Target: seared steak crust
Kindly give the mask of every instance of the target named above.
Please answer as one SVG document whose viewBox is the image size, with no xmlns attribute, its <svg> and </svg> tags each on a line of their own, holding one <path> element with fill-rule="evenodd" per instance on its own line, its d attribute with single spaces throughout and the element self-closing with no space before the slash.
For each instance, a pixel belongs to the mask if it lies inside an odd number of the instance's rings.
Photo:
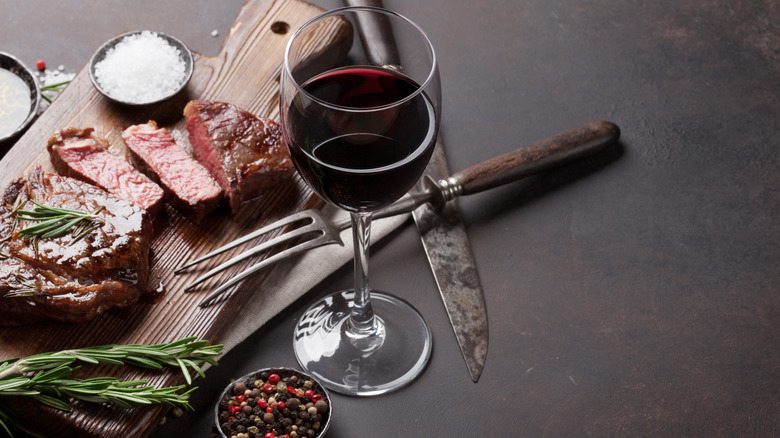
<svg viewBox="0 0 780 438">
<path fill-rule="evenodd" d="M 151 121 L 145 124 L 131 126 L 123 132 L 123 138 L 137 168 L 161 185 L 165 191 L 167 201 L 194 222 L 198 222 L 217 207 L 222 197 L 222 190 L 206 168 L 192 157 L 188 152 L 178 145 L 168 131 L 164 128 L 158 128 L 155 122 Z"/>
<path fill-rule="evenodd" d="M 89 321 L 110 308 L 132 306 L 149 290 L 148 281 L 150 243 L 153 235 L 151 220 L 146 211 L 99 188 L 72 178 L 45 173 L 38 167 L 23 178 L 10 185 L 5 191 L 0 209 L 0 235 L 3 239 L 0 255 L 0 325 L 22 325 L 44 320 L 71 322 Z M 26 210 L 35 207 L 26 200 L 33 200 L 47 206 L 90 212 L 100 209 L 98 216 L 100 226 L 79 240 L 75 240 L 71 232 L 57 238 L 21 239 L 17 233 L 31 224 L 15 218 L 14 209 L 22 204 Z"/>
<path fill-rule="evenodd" d="M 184 109 L 191 143 L 198 159 L 213 175 L 224 191 L 233 212 L 237 211 L 244 202 L 259 195 L 289 177 L 294 171 L 289 153 L 282 139 L 280 128 L 277 123 L 269 119 L 261 118 L 231 104 L 219 102 L 190 101 Z"/>
<path fill-rule="evenodd" d="M 146 176 L 141 173 L 126 161 L 108 152 L 108 144 L 106 140 L 95 135 L 92 128 L 81 129 L 73 128 L 65 128 L 55 132 L 49 140 L 48 149 L 52 163 L 59 173 L 85 181 L 103 188 L 121 198 L 133 203 L 146 210 L 153 216 L 160 211 L 164 194 L 163 190 Z"/>
</svg>

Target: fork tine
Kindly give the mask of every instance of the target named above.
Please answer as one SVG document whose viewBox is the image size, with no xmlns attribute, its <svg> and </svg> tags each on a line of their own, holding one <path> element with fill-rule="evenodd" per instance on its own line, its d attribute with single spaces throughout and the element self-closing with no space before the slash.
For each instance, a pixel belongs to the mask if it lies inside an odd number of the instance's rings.
<svg viewBox="0 0 780 438">
<path fill-rule="evenodd" d="M 310 240 L 289 248 L 263 260 L 243 271 L 230 279 L 221 285 L 205 298 L 199 305 L 199 307 L 207 307 L 214 299 L 245 278 L 266 267 L 281 260 L 309 250 L 318 247 L 333 243 L 340 243 L 342 239 L 337 235 L 330 235 L 326 233 L 312 240 Z"/>
<path fill-rule="evenodd" d="M 268 249 L 307 234 L 317 232 L 323 233 L 323 230 L 316 227 L 314 222 L 301 227 L 280 235 L 259 245 L 241 253 L 213 268 L 202 275 L 185 287 L 184 291 L 189 291 L 199 284 L 228 268 L 248 258 L 258 254 Z"/>
<path fill-rule="evenodd" d="M 225 252 L 240 245 L 258 237 L 273 230 L 308 218 L 313 224 L 314 220 L 308 209 L 300 212 L 287 216 L 271 224 L 265 226 L 225 245 L 211 252 L 185 264 L 175 270 L 174 273 L 179 274 L 183 272 L 188 268 Z"/>
</svg>

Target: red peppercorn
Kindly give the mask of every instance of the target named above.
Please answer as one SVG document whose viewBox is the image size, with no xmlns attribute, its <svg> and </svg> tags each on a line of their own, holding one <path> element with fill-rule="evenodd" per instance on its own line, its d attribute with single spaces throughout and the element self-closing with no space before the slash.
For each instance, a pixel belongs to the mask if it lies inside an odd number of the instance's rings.
<svg viewBox="0 0 780 438">
<path fill-rule="evenodd" d="M 265 409 L 266 411 L 266 413 L 273 413 L 273 408 L 271 408 L 270 406 Z"/>
<path fill-rule="evenodd" d="M 268 383 L 275 385 L 280 381 L 280 376 L 277 374 L 271 374 L 268 378 Z"/>
<path fill-rule="evenodd" d="M 321 394 L 315 394 L 311 397 L 312 401 L 316 402 L 322 399 L 323 397 L 323 395 Z"/>
<path fill-rule="evenodd" d="M 287 391 L 288 395 L 289 394 L 295 395 L 296 393 L 296 388 L 295 388 L 292 386 L 288 386 Z"/>
<path fill-rule="evenodd" d="M 279 411 L 283 411 L 286 407 L 286 403 L 283 401 L 279 401 L 277 404 L 277 408 Z"/>
<path fill-rule="evenodd" d="M 257 406 L 261 409 L 266 409 L 267 405 L 267 401 L 264 399 L 259 399 L 257 402 Z"/>
<path fill-rule="evenodd" d="M 306 390 L 304 393 L 305 396 L 311 399 L 312 399 L 315 394 L 313 390 Z"/>
<path fill-rule="evenodd" d="M 275 438 L 275 437 L 274 433 L 270 432 L 269 432 L 265 434 L 264 438 Z"/>
<path fill-rule="evenodd" d="M 43 60 L 39 60 L 36 62 L 36 66 L 39 71 L 43 71 L 46 67 L 46 65 L 44 61 Z"/>
<path fill-rule="evenodd" d="M 269 394 L 273 393 L 275 391 L 275 387 L 269 383 L 267 383 L 263 385 L 262 390 L 264 393 Z"/>
<path fill-rule="evenodd" d="M 245 402 L 246 401 L 246 397 L 242 394 L 243 395 L 239 395 L 235 396 L 236 401 L 239 403 Z"/>
</svg>

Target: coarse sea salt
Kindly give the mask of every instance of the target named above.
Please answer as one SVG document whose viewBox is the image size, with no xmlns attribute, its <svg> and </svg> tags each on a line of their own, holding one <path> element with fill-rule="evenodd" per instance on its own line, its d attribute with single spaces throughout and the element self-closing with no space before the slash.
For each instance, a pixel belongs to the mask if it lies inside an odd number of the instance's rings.
<svg viewBox="0 0 780 438">
<path fill-rule="evenodd" d="M 186 67 L 179 50 L 157 34 L 150 31 L 144 31 L 140 33 L 127 36 L 106 52 L 105 58 L 95 65 L 95 77 L 105 92 L 115 99 L 126 102 L 140 104 L 154 102 L 169 96 L 179 89 L 185 79 Z"/>
</svg>

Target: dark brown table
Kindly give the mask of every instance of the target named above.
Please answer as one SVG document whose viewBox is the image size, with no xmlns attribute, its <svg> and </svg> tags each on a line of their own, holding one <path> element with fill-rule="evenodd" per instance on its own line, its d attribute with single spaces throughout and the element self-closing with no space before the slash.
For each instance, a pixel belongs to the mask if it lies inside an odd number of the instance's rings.
<svg viewBox="0 0 780 438">
<path fill-rule="evenodd" d="M 381 397 L 357 399 L 334 395 L 333 437 L 460 436 L 780 436 L 780 50 L 780 5 L 775 1 L 642 2 L 560 0 L 467 2 L 387 0 L 385 5 L 421 23 L 437 46 L 445 92 L 442 132 L 451 168 L 459 169 L 584 122 L 606 119 L 622 127 L 621 144 L 594 159 L 459 201 L 484 285 L 490 328 L 490 348 L 482 380 L 472 384 L 461 357 L 415 228 L 411 222 L 372 248 L 372 283 L 376 288 L 392 291 L 412 302 L 430 323 L 435 341 L 431 363 L 420 379 L 406 389 Z M 0 1 L 0 50 L 11 52 L 32 67 L 37 59 L 77 72 L 101 43 L 121 31 L 148 28 L 174 34 L 205 55 L 216 53 L 243 1 Z M 292 328 L 304 305 L 325 293 L 351 286 L 351 267 L 344 267 L 249 338 L 207 373 L 192 401 L 197 413 L 169 419 L 153 436 L 208 436 L 218 392 L 233 378 L 264 366 L 296 366 L 291 346 Z M 313 2 L 329 9 L 340 3 L 322 0 Z"/>
</svg>

